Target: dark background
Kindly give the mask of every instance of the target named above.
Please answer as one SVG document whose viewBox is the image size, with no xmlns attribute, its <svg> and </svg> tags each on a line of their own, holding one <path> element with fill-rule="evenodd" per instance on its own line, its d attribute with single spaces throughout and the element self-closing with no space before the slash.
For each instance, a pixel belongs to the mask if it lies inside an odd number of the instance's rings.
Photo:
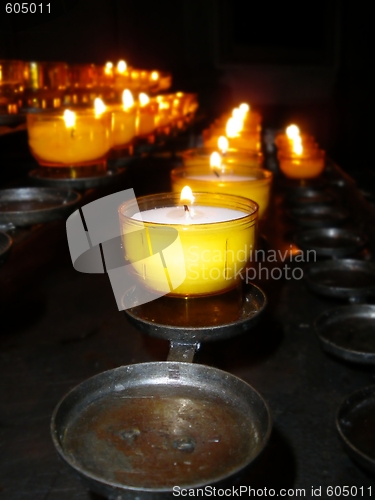
<svg viewBox="0 0 375 500">
<path fill-rule="evenodd" d="M 373 137 L 374 91 L 372 15 L 363 2 L 342 2 L 338 0 L 294 1 L 274 3 L 237 0 L 181 0 L 177 1 L 111 0 L 52 0 L 51 13 L 42 15 L 6 14 L 4 5 L 0 18 L 0 59 L 47 60 L 63 60 L 69 63 L 90 62 L 102 64 L 108 60 L 123 58 L 130 64 L 139 67 L 163 69 L 173 72 L 175 89 L 198 91 L 203 110 L 212 118 L 242 100 L 247 100 L 263 113 L 265 125 L 279 127 L 296 120 L 307 132 L 312 133 L 333 158 L 350 171 L 374 168 L 371 146 Z"/>
</svg>

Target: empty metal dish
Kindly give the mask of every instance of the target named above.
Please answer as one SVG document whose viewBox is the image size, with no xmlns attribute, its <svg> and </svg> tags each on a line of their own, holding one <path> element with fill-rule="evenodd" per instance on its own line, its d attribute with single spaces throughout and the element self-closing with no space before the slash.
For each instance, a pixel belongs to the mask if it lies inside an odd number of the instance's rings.
<svg viewBox="0 0 375 500">
<path fill-rule="evenodd" d="M 365 301 L 367 298 L 375 293 L 375 263 L 351 259 L 339 259 L 327 261 L 316 262 L 305 268 L 304 273 L 305 280 L 309 288 L 316 293 L 325 296 L 352 301 Z"/>
<path fill-rule="evenodd" d="M 349 217 L 349 213 L 341 208 L 333 206 L 319 206 L 309 205 L 304 207 L 294 208 L 287 211 L 287 215 L 295 222 L 301 226 L 314 228 L 321 227 L 333 227 L 342 225 Z"/>
<path fill-rule="evenodd" d="M 373 474 L 375 470 L 375 386 L 370 386 L 361 389 L 352 394 L 344 400 L 339 409 L 336 420 L 336 425 L 340 436 L 349 455 L 368 471 Z"/>
<path fill-rule="evenodd" d="M 52 437 L 58 452 L 71 468 L 78 472 L 94 492 L 113 498 L 147 498 L 164 499 L 173 496 L 173 487 L 177 485 L 183 488 L 195 488 L 218 482 L 235 474 L 254 460 L 265 447 L 271 431 L 271 420 L 267 405 L 259 394 L 245 382 L 230 374 L 214 368 L 197 364 L 168 362 L 152 362 L 120 367 L 94 376 L 73 389 L 59 404 L 54 412 L 51 425 Z"/>
<path fill-rule="evenodd" d="M 315 322 L 315 330 L 321 342 L 322 348 L 326 351 L 348 361 L 370 364 L 375 364 L 375 305 L 350 305 L 336 308 L 325 312 L 319 316 Z"/>
<path fill-rule="evenodd" d="M 305 251 L 310 250 L 314 250 L 319 257 L 345 257 L 353 254 L 362 248 L 363 248 L 366 243 L 366 238 L 360 233 L 349 229 L 329 228 L 320 228 L 318 229 L 307 230 L 299 232 L 295 236 L 295 241 L 299 248 Z"/>
<path fill-rule="evenodd" d="M 5 189 L 0 191 L 0 223 L 11 223 L 16 226 L 25 226 L 52 221 L 67 216 L 81 199 L 81 195 L 75 191 L 63 189 L 51 188 L 26 187 L 22 188 Z"/>
</svg>

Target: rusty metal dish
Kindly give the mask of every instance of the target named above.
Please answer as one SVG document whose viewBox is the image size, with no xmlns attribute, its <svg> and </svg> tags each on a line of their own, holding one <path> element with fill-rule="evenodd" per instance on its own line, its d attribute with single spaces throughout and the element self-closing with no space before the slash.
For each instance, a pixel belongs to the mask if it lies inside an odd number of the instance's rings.
<svg viewBox="0 0 375 500">
<path fill-rule="evenodd" d="M 96 375 L 73 389 L 58 405 L 53 414 L 51 428 L 53 441 L 60 455 L 73 470 L 79 473 L 91 490 L 111 498 L 144 498 L 163 499 L 173 497 L 173 487 L 194 488 L 216 483 L 235 474 L 253 461 L 265 447 L 271 432 L 271 420 L 267 404 L 253 388 L 237 377 L 212 367 L 182 362 L 154 362 L 124 366 Z"/>
</svg>

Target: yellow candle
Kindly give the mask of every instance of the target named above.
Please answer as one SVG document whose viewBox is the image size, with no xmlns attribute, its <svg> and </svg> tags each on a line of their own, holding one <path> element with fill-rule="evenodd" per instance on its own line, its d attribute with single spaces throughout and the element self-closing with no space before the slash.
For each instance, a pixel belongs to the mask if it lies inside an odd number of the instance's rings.
<svg viewBox="0 0 375 500">
<path fill-rule="evenodd" d="M 180 296 L 201 296 L 220 293 L 234 288 L 241 279 L 241 273 L 250 259 L 250 253 L 254 248 L 255 243 L 258 206 L 253 202 L 244 198 L 218 194 L 194 193 L 194 202 L 185 207 L 186 201 L 180 199 L 180 193 L 165 193 L 140 198 L 135 202 L 128 202 L 119 207 L 119 212 L 125 255 L 126 259 L 130 261 L 138 280 L 146 287 L 154 291 Z M 177 231 L 178 237 L 171 246 L 171 227 Z M 164 249 L 162 259 L 159 252 Z"/>
<path fill-rule="evenodd" d="M 292 154 L 279 154 L 279 161 L 280 169 L 286 177 L 297 179 L 305 179 L 318 177 L 323 172 L 325 164 L 325 152 L 322 150 L 315 150 L 308 152 L 304 152 L 300 155 Z"/>
<path fill-rule="evenodd" d="M 150 100 L 147 94 L 141 93 L 139 96 L 139 103 L 137 119 L 137 136 L 143 137 L 149 135 L 153 133 L 156 127 L 156 117 L 158 109 L 158 103 L 154 100 Z"/>
<path fill-rule="evenodd" d="M 208 162 L 203 162 L 186 167 L 179 167 L 171 171 L 172 192 L 180 192 L 183 186 L 187 184 L 191 187 L 193 191 L 204 192 L 229 194 L 248 198 L 256 202 L 259 206 L 259 218 L 263 218 L 269 204 L 272 181 L 272 172 L 263 169 L 239 164 L 223 164 L 214 171 L 208 164 Z"/>
<path fill-rule="evenodd" d="M 103 161 L 112 146 L 111 116 L 108 112 L 97 113 L 92 109 L 78 109 L 74 111 L 67 110 L 63 111 L 32 113 L 27 114 L 27 125 L 29 145 L 33 155 L 42 166 L 53 166 L 57 167 L 87 165 L 92 165 Z"/>
<path fill-rule="evenodd" d="M 254 152 L 240 149 L 228 148 L 222 155 L 222 160 L 221 162 L 223 166 L 238 164 L 250 167 L 263 168 L 263 154 L 260 152 Z M 183 151 L 181 155 L 183 159 L 183 164 L 187 167 L 197 165 L 210 165 L 210 158 L 212 153 L 218 149 L 206 148 L 196 148 L 189 150 Z"/>
<path fill-rule="evenodd" d="M 120 149 L 129 144 L 136 135 L 136 124 L 137 110 L 134 104 L 133 96 L 129 90 L 125 89 L 122 96 L 123 104 L 115 105 L 109 107 L 113 117 L 112 123 L 113 131 L 113 147 L 116 149 Z"/>
</svg>

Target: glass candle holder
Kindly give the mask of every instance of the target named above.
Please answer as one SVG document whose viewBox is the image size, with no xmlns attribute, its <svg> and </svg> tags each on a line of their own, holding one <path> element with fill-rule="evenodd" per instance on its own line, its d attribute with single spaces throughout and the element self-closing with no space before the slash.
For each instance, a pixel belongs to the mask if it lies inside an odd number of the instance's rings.
<svg viewBox="0 0 375 500">
<path fill-rule="evenodd" d="M 64 110 L 59 109 L 55 111 L 27 113 L 27 121 L 28 139 L 31 152 L 40 165 L 44 167 L 80 167 L 105 164 L 107 154 L 112 146 L 111 114 L 107 112 L 97 115 L 93 109 L 74 109 L 75 119 L 74 123 L 67 123 L 64 117 Z"/>
<path fill-rule="evenodd" d="M 156 118 L 158 111 L 159 106 L 158 102 L 154 100 L 150 100 L 148 104 L 142 106 L 140 105 L 138 106 L 137 119 L 137 123 L 136 128 L 138 137 L 143 138 L 147 137 L 152 134 L 155 130 L 156 126 Z"/>
<path fill-rule="evenodd" d="M 222 165 L 226 166 L 227 165 L 240 164 L 244 166 L 259 168 L 263 167 L 264 160 L 262 152 L 255 152 L 239 149 L 229 148 L 225 154 L 222 154 Z M 186 167 L 205 164 L 209 166 L 210 164 L 210 159 L 213 152 L 218 152 L 218 149 L 210 148 L 194 148 L 194 149 L 183 151 L 181 154 L 183 162 Z"/>
<path fill-rule="evenodd" d="M 0 114 L 8 114 L 17 113 L 19 105 L 23 103 L 20 102 L 22 96 L 23 88 L 23 72 L 24 64 L 22 61 L 12 60 L 0 60 Z"/>
<path fill-rule="evenodd" d="M 241 149 L 251 151 L 260 151 L 261 147 L 261 136 L 260 131 L 256 130 L 252 132 L 247 131 L 243 130 L 233 137 L 228 138 L 231 147 L 237 149 Z M 215 148 L 217 147 L 219 136 L 226 136 L 226 130 L 221 128 L 217 129 L 211 129 L 204 131 L 203 135 L 203 139 L 204 147 L 211 148 Z"/>
<path fill-rule="evenodd" d="M 318 177 L 323 172 L 325 165 L 325 151 L 317 149 L 309 152 L 305 152 L 305 154 L 300 156 L 280 153 L 278 156 L 280 169 L 286 177 L 296 179 L 308 179 Z"/>
<path fill-rule="evenodd" d="M 156 195 L 147 196 L 122 204 L 119 209 L 119 214 L 125 257 L 131 264 L 138 281 L 145 287 L 155 292 L 181 297 L 194 297 L 218 294 L 235 288 L 241 280 L 241 272 L 250 261 L 251 252 L 255 248 L 258 210 L 258 205 L 249 199 L 233 196 L 214 193 L 194 193 L 194 204 L 189 206 L 189 212 L 186 211 L 179 193 L 164 193 Z M 177 232 L 177 239 L 171 244 L 171 227 Z"/>
<path fill-rule="evenodd" d="M 122 104 L 112 105 L 107 108 L 112 114 L 113 149 L 125 149 L 132 141 L 137 133 L 136 127 L 137 123 L 137 108 L 133 106 L 126 110 Z"/>
<path fill-rule="evenodd" d="M 172 191 L 177 192 L 181 192 L 182 188 L 187 184 L 193 191 L 229 194 L 244 197 L 255 201 L 259 206 L 259 218 L 262 218 L 265 214 L 269 205 L 273 174 L 270 171 L 259 168 L 238 164 L 227 164 L 216 170 L 216 175 L 211 167 L 206 162 L 185 167 L 177 167 L 171 171 L 171 177 Z"/>
</svg>

